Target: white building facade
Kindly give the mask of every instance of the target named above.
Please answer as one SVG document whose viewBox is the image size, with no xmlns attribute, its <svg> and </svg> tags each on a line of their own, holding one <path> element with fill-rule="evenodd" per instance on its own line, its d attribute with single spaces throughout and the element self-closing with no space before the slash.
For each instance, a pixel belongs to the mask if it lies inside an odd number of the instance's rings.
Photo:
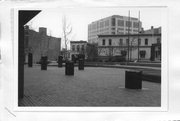
<svg viewBox="0 0 180 121">
<path fill-rule="evenodd" d="M 127 36 L 129 35 L 99 35 L 98 38 L 98 55 L 103 59 L 107 59 L 108 57 L 119 56 L 123 56 L 121 55 L 125 52 L 126 53 L 125 55 L 126 61 L 128 58 L 128 51 L 129 53 L 129 60 L 132 61 L 137 60 L 139 54 L 139 60 L 161 60 L 161 35 L 160 33 L 158 34 L 134 34 Z M 128 37 L 129 39 L 129 47 L 128 44 Z M 138 37 L 139 39 L 139 46 L 138 43 Z"/>
<path fill-rule="evenodd" d="M 137 18 L 122 16 L 118 15 L 114 15 L 109 17 L 108 17 L 95 21 L 88 25 L 88 42 L 91 43 L 97 43 L 98 34 L 99 35 L 118 35 L 127 34 L 128 32 L 128 27 L 129 29 L 129 33 L 131 34 L 135 34 L 139 32 L 142 25 L 141 21 Z"/>
</svg>

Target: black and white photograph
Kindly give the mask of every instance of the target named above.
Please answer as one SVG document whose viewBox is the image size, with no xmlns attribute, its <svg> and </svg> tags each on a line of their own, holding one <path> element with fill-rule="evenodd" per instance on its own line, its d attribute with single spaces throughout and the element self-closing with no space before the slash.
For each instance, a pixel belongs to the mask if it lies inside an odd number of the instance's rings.
<svg viewBox="0 0 180 121">
<path fill-rule="evenodd" d="M 162 22 L 162 14 L 164 7 L 154 8 L 149 7 L 141 8 L 101 7 L 103 8 L 59 8 L 40 10 L 18 10 L 19 34 L 19 41 L 18 90 L 18 106 L 67 106 L 106 107 L 161 107 L 161 64 Z"/>
<path fill-rule="evenodd" d="M 139 0 L 135 1 L 127 0 L 59 0 L 5 0 L 0 2 L 0 99 L 0 121 L 101 121 L 180 121 L 180 104 L 179 106 L 180 99 L 179 95 L 180 91 L 179 74 L 180 69 L 179 42 L 180 10 L 180 2 L 167 0 Z"/>
</svg>

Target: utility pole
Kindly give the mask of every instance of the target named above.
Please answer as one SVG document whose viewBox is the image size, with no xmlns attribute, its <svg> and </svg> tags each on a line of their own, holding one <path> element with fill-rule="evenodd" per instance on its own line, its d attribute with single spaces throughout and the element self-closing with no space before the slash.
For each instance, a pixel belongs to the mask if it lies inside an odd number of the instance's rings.
<svg viewBox="0 0 180 121">
<path fill-rule="evenodd" d="M 130 32 L 129 34 L 130 24 L 130 12 L 129 10 L 128 21 L 128 61 L 127 61 L 129 64 L 129 44 L 130 40 L 129 42 L 130 35 L 129 37 Z"/>
<path fill-rule="evenodd" d="M 140 10 L 139 12 L 138 19 L 139 17 L 138 24 L 138 63 L 139 61 L 139 47 L 140 41 L 139 37 L 140 31 L 139 33 L 140 25 Z"/>
</svg>

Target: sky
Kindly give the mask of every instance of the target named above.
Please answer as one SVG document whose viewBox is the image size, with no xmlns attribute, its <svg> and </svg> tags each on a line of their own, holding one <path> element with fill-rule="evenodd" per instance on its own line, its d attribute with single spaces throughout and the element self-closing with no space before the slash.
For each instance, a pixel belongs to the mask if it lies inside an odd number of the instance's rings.
<svg viewBox="0 0 180 121">
<path fill-rule="evenodd" d="M 26 24 L 31 26 L 29 27 L 37 31 L 39 27 L 46 27 L 47 29 L 47 34 L 56 37 L 61 37 L 62 39 L 62 20 L 63 16 L 66 16 L 67 21 L 72 27 L 72 32 L 70 37 L 69 38 L 70 40 L 75 41 L 83 40 L 87 41 L 88 33 L 88 25 L 92 22 L 100 19 L 106 17 L 113 15 L 117 15 L 128 16 L 128 12 L 130 9 L 130 16 L 138 18 L 138 13 L 140 10 L 140 19 L 142 22 L 142 26 L 144 30 L 149 29 L 152 27 L 150 26 L 158 27 L 162 26 L 162 20 L 163 22 L 162 16 L 163 8 L 153 7 L 139 7 L 141 8 L 135 7 L 132 8 L 124 7 L 75 7 L 76 8 L 70 7 L 59 7 L 54 8 L 50 8 L 42 10 L 40 13 Z"/>
</svg>

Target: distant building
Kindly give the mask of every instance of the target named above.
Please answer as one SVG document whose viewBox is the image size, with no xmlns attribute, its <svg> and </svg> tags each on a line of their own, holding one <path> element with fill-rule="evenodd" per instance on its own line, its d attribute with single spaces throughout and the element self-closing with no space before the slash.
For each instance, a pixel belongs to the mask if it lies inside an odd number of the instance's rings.
<svg viewBox="0 0 180 121">
<path fill-rule="evenodd" d="M 83 40 L 79 41 L 70 41 L 70 46 L 71 50 L 70 48 L 71 53 L 70 51 L 71 55 L 71 59 L 72 57 L 73 56 L 78 56 L 80 54 L 84 54 L 86 59 L 87 55 L 86 52 L 87 42 L 88 41 L 81 41 Z"/>
<path fill-rule="evenodd" d="M 160 61 L 161 59 L 161 28 L 155 28 L 157 29 L 152 28 L 151 29 L 142 33 L 138 34 L 133 34 L 129 35 L 129 58 L 131 61 L 136 60 L 138 59 L 138 37 L 139 39 L 139 59 L 141 60 L 147 60 Z M 108 59 L 108 57 L 118 56 L 122 56 L 125 52 L 126 61 L 128 57 L 128 36 L 127 34 L 125 35 L 98 35 L 98 54 L 100 58 L 104 59 Z"/>
<path fill-rule="evenodd" d="M 27 63 L 27 56 L 29 52 L 33 53 L 33 62 L 35 63 L 40 61 L 41 56 L 48 56 L 48 60 L 57 60 L 59 54 L 61 49 L 61 38 L 58 38 L 50 36 L 47 35 L 47 29 L 43 27 L 41 27 L 39 28 L 39 32 L 37 32 L 33 30 L 29 29 L 29 27 L 27 26 L 25 26 L 25 39 L 24 43 L 25 49 L 25 53 L 26 57 L 25 60 Z"/>
<path fill-rule="evenodd" d="M 129 27 L 129 32 L 130 34 L 134 34 L 138 33 L 138 28 L 140 31 L 142 24 L 142 23 L 138 18 L 130 17 L 122 16 L 118 15 L 114 15 L 112 16 L 111 16 L 95 21 L 88 25 L 88 42 L 91 43 L 96 43 L 97 41 L 98 36 L 96 35 L 119 35 L 126 34 L 128 33 L 128 29 Z M 128 19 L 130 18 L 130 20 Z"/>
</svg>

